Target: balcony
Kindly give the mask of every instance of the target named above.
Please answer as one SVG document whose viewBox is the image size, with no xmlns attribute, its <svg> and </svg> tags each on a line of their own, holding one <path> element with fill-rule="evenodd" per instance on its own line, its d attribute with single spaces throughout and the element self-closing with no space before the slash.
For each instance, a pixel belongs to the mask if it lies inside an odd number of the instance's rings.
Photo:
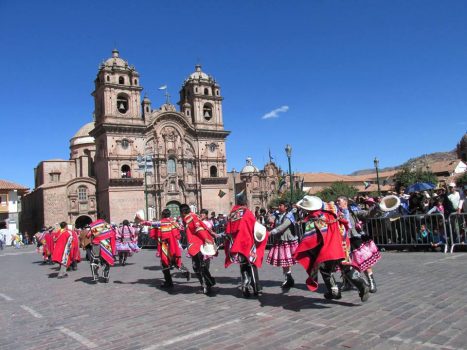
<svg viewBox="0 0 467 350">
<path fill-rule="evenodd" d="M 216 185 L 223 185 L 227 184 L 228 177 L 212 177 L 210 178 L 202 178 L 201 181 L 202 184 L 209 185 L 215 184 Z"/>
<path fill-rule="evenodd" d="M 110 179 L 109 182 L 109 186 L 121 187 L 138 186 L 142 186 L 144 183 L 144 179 L 140 178 L 120 178 L 116 179 Z"/>
</svg>

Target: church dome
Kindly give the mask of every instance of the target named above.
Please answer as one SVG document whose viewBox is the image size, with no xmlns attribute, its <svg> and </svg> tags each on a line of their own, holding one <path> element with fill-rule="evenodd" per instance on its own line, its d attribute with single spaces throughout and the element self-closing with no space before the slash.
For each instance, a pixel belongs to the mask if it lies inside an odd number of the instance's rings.
<svg viewBox="0 0 467 350">
<path fill-rule="evenodd" d="M 113 49 L 112 52 L 112 57 L 108 58 L 104 63 L 104 65 L 111 67 L 115 66 L 119 67 L 124 68 L 128 67 L 128 62 L 126 61 L 122 58 L 120 58 L 119 53 L 117 49 Z"/>
<path fill-rule="evenodd" d="M 246 160 L 246 164 L 241 171 L 241 174 L 250 173 L 254 173 L 259 172 L 259 169 L 253 165 L 252 158 L 250 157 L 249 156 Z"/>
<path fill-rule="evenodd" d="M 90 136 L 90 131 L 94 129 L 94 122 L 89 122 L 80 128 L 71 139 L 70 142 L 70 146 L 74 146 L 82 144 L 94 143 L 95 141 L 94 137 Z"/>
<path fill-rule="evenodd" d="M 211 77 L 207 74 L 201 70 L 201 65 L 197 64 L 195 67 L 195 72 L 194 72 L 189 76 L 188 80 L 212 80 L 212 77 Z"/>
</svg>

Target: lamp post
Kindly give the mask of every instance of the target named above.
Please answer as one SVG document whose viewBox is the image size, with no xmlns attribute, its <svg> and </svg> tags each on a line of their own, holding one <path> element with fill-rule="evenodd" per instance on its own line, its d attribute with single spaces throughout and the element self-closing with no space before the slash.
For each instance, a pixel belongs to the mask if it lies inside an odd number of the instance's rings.
<svg viewBox="0 0 467 350">
<path fill-rule="evenodd" d="M 291 162 L 292 148 L 288 143 L 285 148 L 285 150 L 288 160 L 289 171 L 290 187 L 290 201 L 292 204 L 293 198 L 293 184 L 291 168 Z"/>
<path fill-rule="evenodd" d="M 144 180 L 145 206 L 145 210 L 146 220 L 149 220 L 148 205 L 148 199 L 147 180 L 147 176 L 148 172 L 151 172 L 153 167 L 152 160 L 152 155 L 138 155 L 137 160 L 140 171 L 144 169 Z"/>
<path fill-rule="evenodd" d="M 232 168 L 233 180 L 233 195 L 234 193 L 233 205 L 237 204 L 236 203 L 236 169 L 234 168 Z"/>
<path fill-rule="evenodd" d="M 375 156 L 374 160 L 374 164 L 376 171 L 377 181 L 378 195 L 381 195 L 380 187 L 379 174 L 379 167 L 378 169 L 379 163 L 379 161 Z"/>
</svg>

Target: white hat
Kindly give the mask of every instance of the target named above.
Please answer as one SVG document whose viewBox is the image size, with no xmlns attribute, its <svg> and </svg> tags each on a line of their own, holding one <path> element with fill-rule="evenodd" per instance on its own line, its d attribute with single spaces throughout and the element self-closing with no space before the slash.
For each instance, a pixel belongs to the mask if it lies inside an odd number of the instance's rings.
<svg viewBox="0 0 467 350">
<path fill-rule="evenodd" d="M 452 183 L 449 183 L 448 187 L 456 187 L 456 184 L 454 182 L 450 182 Z"/>
<path fill-rule="evenodd" d="M 267 231 L 265 226 L 258 222 L 255 222 L 254 229 L 254 238 L 257 242 L 261 242 L 265 239 L 267 235 Z"/>
<path fill-rule="evenodd" d="M 306 195 L 303 199 L 298 202 L 297 201 L 297 206 L 306 210 L 310 211 L 319 210 L 323 208 L 323 202 L 319 197 Z"/>
<path fill-rule="evenodd" d="M 217 249 L 216 245 L 212 243 L 206 242 L 205 244 L 200 247 L 200 251 L 203 255 L 208 256 L 213 256 L 217 253 Z"/>
</svg>

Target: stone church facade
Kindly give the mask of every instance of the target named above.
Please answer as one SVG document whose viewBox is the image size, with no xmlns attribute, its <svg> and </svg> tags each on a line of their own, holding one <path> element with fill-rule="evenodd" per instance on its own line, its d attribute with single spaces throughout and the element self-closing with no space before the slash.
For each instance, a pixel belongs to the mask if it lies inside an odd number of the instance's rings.
<svg viewBox="0 0 467 350">
<path fill-rule="evenodd" d="M 102 218 L 112 222 L 120 222 L 125 219 L 133 220 L 136 211 L 146 212 L 146 202 L 149 218 L 158 217 L 162 209 L 169 208 L 176 214 L 180 204 L 187 203 L 195 212 L 204 207 L 217 212 L 228 212 L 233 202 L 233 176 L 227 173 L 225 141 L 229 133 L 224 128 L 220 85 L 197 65 L 194 72 L 185 79 L 180 90 L 179 110 L 167 100 L 160 108 L 153 109 L 149 98 L 140 96 L 143 89 L 140 83 L 139 73 L 114 50 L 111 57 L 101 64 L 95 80 L 94 101 L 95 121 L 84 125 L 70 141 L 70 160 L 57 160 L 41 161 L 35 171 L 35 189 L 23 199 L 23 227 L 30 232 L 36 231 L 42 226 L 64 221 L 80 226 L 98 218 Z M 146 159 L 147 173 L 142 167 L 141 156 Z"/>
</svg>

